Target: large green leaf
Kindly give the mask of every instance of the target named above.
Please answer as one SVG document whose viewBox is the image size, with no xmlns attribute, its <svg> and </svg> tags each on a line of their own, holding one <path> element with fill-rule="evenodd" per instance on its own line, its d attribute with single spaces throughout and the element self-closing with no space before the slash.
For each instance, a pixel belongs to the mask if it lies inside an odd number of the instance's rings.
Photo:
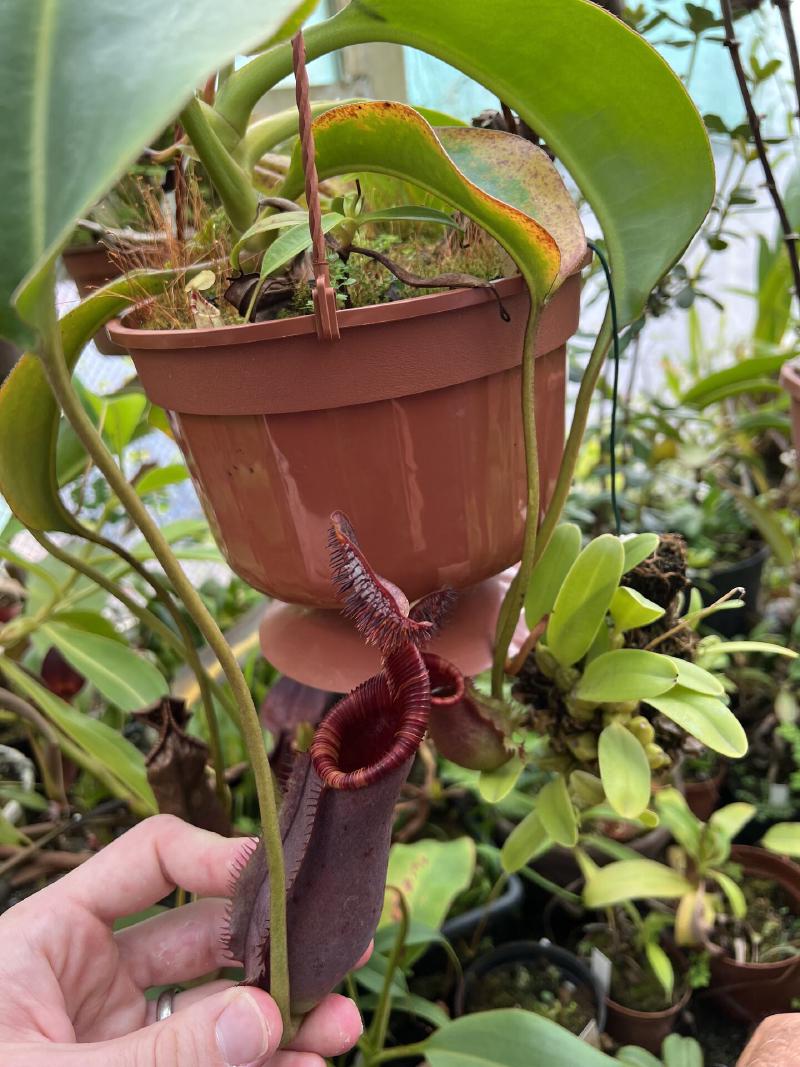
<svg viewBox="0 0 800 1067">
<path fill-rule="evenodd" d="M 475 843 L 471 838 L 463 837 L 447 842 L 425 839 L 409 844 L 396 843 L 391 848 L 386 885 L 398 889 L 403 893 L 411 919 L 437 931 L 443 922 L 454 898 L 470 885 L 475 867 Z M 388 890 L 379 924 L 383 926 L 398 920 L 396 895 Z"/>
<path fill-rule="evenodd" d="M 353 0 L 339 15 L 306 31 L 307 54 L 312 58 L 343 46 L 376 40 L 408 44 L 449 62 L 489 88 L 493 94 L 514 108 L 550 145 L 586 195 L 599 220 L 610 251 L 621 321 L 628 322 L 639 314 L 653 285 L 682 252 L 709 209 L 716 185 L 706 130 L 686 91 L 662 58 L 640 36 L 587 0 L 411 0 Z M 216 104 L 221 117 L 243 134 L 254 105 L 266 90 L 291 71 L 291 49 L 281 45 L 231 76 Z"/>
<path fill-rule="evenodd" d="M 581 534 L 578 525 L 565 523 L 557 527 L 550 541 L 532 573 L 525 601 L 525 613 L 527 626 L 531 629 L 546 615 L 550 612 L 566 575 L 579 554 L 581 545 Z"/>
<path fill-rule="evenodd" d="M 546 155 L 525 140 L 501 133 L 486 137 L 486 132 L 467 127 L 432 128 L 420 114 L 406 105 L 388 102 L 348 104 L 325 113 L 313 123 L 320 180 L 359 170 L 383 173 L 410 180 L 474 219 L 509 251 L 516 261 L 536 299 L 542 303 L 562 271 L 568 273 L 576 268 L 585 254 L 585 239 L 578 215 L 569 193 Z M 280 194 L 293 200 L 304 188 L 302 160 L 298 145 Z"/>
<path fill-rule="evenodd" d="M 438 1029 L 424 1044 L 425 1061 L 432 1067 L 532 1067 L 533 1063 L 556 1067 L 615 1067 L 615 1061 L 554 1022 L 535 1013 L 516 1009 L 505 1009 L 463 1016 Z"/>
<path fill-rule="evenodd" d="M 74 628 L 63 622 L 51 621 L 42 625 L 42 633 L 62 654 L 67 661 L 90 681 L 105 698 L 125 712 L 133 712 L 152 704 L 168 692 L 167 683 L 157 668 L 149 661 L 126 645 L 102 635 Z"/>
<path fill-rule="evenodd" d="M 720 681 L 708 671 L 692 662 L 675 657 L 667 657 L 677 670 L 677 684 L 693 691 L 712 696 L 723 696 L 725 692 L 724 687 Z"/>
<path fill-rule="evenodd" d="M 660 539 L 656 533 L 642 533 L 621 538 L 625 554 L 624 569 L 623 573 L 627 573 L 651 555 L 657 549 Z"/>
<path fill-rule="evenodd" d="M 557 597 L 549 619 L 546 638 L 547 645 L 558 661 L 566 667 L 574 664 L 586 654 L 603 622 L 620 579 L 624 562 L 624 551 L 619 538 L 606 534 L 591 541 L 582 551 L 566 576 Z"/>
<path fill-rule="evenodd" d="M 146 777 L 144 758 L 136 748 L 116 731 L 103 722 L 85 715 L 49 691 L 13 661 L 3 657 L 2 669 L 14 688 L 37 706 L 46 717 L 71 743 L 68 754 L 85 769 L 103 781 L 115 794 L 129 800 L 140 815 L 157 814 L 157 804 Z"/>
<path fill-rule="evenodd" d="M 32 529 L 72 532 L 77 529 L 77 524 L 59 499 L 55 462 L 59 422 L 59 411 L 37 356 L 29 353 L 22 357 L 0 389 L 0 492 L 16 516 Z M 176 274 L 172 271 L 135 272 L 98 290 L 60 320 L 64 357 L 70 369 L 74 367 L 84 347 L 99 328 L 138 299 L 158 291 Z"/>
<path fill-rule="evenodd" d="M 636 649 L 619 649 L 601 654 L 587 666 L 575 690 L 575 695 L 578 699 L 598 703 L 612 703 L 646 699 L 666 692 L 674 686 L 678 677 L 678 671 L 669 658 L 651 651 Z"/>
<path fill-rule="evenodd" d="M 680 403 L 701 409 L 712 403 L 724 400 L 729 394 L 729 386 L 746 386 L 749 391 L 756 391 L 756 384 L 767 376 L 776 375 L 791 354 L 787 352 L 778 355 L 757 357 L 740 361 L 733 366 L 706 376 L 683 394 Z"/>
<path fill-rule="evenodd" d="M 298 6 L 298 0 L 272 0 L 268 6 L 247 0 L 198 0 L 166 13 L 163 0 L 80 0 L 68 4 L 54 0 L 5 0 L 0 6 L 0 97 L 7 107 L 0 129 L 0 156 L 4 161 L 3 195 L 0 199 L 0 231 L 3 235 L 3 254 L 0 258 L 0 334 L 26 344 L 31 337 L 9 305 L 15 290 L 32 278 L 66 241 L 76 219 L 98 200 L 139 153 L 174 117 L 182 104 L 207 76 L 242 51 L 271 35 Z"/>
<path fill-rule="evenodd" d="M 637 859 L 614 862 L 597 870 L 584 889 L 584 900 L 588 907 L 605 908 L 625 901 L 650 898 L 676 899 L 692 890 L 692 885 L 684 876 L 670 867 L 649 859 Z"/>
<path fill-rule="evenodd" d="M 616 812 L 627 818 L 636 818 L 646 809 L 650 798 L 651 780 L 650 767 L 644 748 L 636 737 L 620 723 L 613 722 L 600 733 L 598 753 L 601 778 L 607 799 Z"/>
<path fill-rule="evenodd" d="M 717 698 L 695 692 L 677 684 L 672 690 L 665 694 L 648 698 L 648 703 L 672 720 L 688 733 L 712 750 L 729 757 L 738 758 L 745 754 L 748 746 L 746 734 L 741 724 L 729 707 Z"/>
</svg>

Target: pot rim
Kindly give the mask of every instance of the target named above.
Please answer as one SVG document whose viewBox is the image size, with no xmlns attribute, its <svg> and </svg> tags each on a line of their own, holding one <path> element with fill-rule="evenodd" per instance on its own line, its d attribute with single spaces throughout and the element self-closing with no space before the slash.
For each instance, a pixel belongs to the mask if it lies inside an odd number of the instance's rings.
<svg viewBox="0 0 800 1067">
<path fill-rule="evenodd" d="M 151 330 L 126 325 L 147 301 L 134 306 L 107 324 L 110 336 L 120 345 L 141 350 L 208 348 L 234 344 L 238 346 L 289 337 L 316 335 L 315 315 L 310 314 L 256 323 L 241 323 L 228 326 L 171 330 L 167 329 Z M 341 330 L 361 326 L 388 323 L 462 309 L 496 300 L 487 288 L 461 288 L 385 303 L 337 311 L 337 321 Z M 516 296 L 526 289 L 521 274 L 503 278 L 490 284 L 501 298 Z"/>
<path fill-rule="evenodd" d="M 770 554 L 770 549 L 768 545 L 762 543 L 762 547 L 750 555 L 735 563 L 730 563 L 718 568 L 714 567 L 709 568 L 709 576 L 718 577 L 722 577 L 727 574 L 766 560 Z"/>
<path fill-rule="evenodd" d="M 790 876 L 796 873 L 796 891 L 800 896 L 800 866 L 783 856 L 755 846 L 747 845 L 734 845 L 731 851 L 731 860 L 740 863 L 747 875 L 749 858 L 751 864 L 762 856 L 766 856 L 778 865 L 778 874 L 784 873 L 784 878 L 773 876 L 775 883 L 786 889 L 791 885 Z M 800 955 L 790 958 L 769 963 L 738 962 L 728 954 L 712 958 L 712 962 L 724 963 L 726 967 L 749 973 L 765 974 L 791 970 L 800 966 Z M 735 859 L 737 854 L 742 858 L 738 861 Z"/>
<path fill-rule="evenodd" d="M 641 1021 L 654 1021 L 670 1017 L 683 1009 L 691 998 L 692 990 L 688 987 L 679 999 L 671 1007 L 655 1012 L 650 1012 L 629 1008 L 614 1000 L 606 994 L 606 1001 L 608 1006 L 619 1013 Z"/>
</svg>

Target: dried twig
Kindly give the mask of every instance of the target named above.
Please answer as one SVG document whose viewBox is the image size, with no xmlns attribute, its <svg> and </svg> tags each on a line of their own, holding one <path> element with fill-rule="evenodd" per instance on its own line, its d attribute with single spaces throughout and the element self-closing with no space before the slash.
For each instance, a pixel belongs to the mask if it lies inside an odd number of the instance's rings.
<svg viewBox="0 0 800 1067">
<path fill-rule="evenodd" d="M 759 158 L 765 178 L 765 183 L 769 192 L 779 219 L 791 266 L 794 283 L 795 294 L 800 297 L 800 262 L 797 249 L 798 234 L 794 232 L 774 176 L 761 130 L 761 121 L 755 109 L 740 53 L 740 44 L 735 32 L 731 0 L 721 0 L 721 9 L 726 35 L 724 43 L 729 50 L 732 62 Z"/>
</svg>

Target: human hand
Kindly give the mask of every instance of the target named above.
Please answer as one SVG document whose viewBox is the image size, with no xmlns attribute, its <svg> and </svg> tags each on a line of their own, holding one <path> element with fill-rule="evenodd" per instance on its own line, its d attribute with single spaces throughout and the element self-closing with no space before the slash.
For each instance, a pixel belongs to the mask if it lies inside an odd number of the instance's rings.
<svg viewBox="0 0 800 1067">
<path fill-rule="evenodd" d="M 761 1022 L 737 1063 L 737 1067 L 795 1067 L 800 1060 L 800 1013 L 798 1014 L 779 1014 L 771 1016 Z"/>
<path fill-rule="evenodd" d="M 231 963 L 222 945 L 227 892 L 245 843 L 202 831 L 169 816 L 156 816 L 138 825 L 70 874 L 0 916 L 0 1060 L 4 1067 L 235 1067 L 267 1064 L 271 1067 L 324 1067 L 323 1057 L 336 1055 L 354 1046 L 363 1026 L 353 1002 L 332 994 L 308 1015 L 288 1049 L 278 1052 L 282 1029 L 276 1004 L 265 992 L 221 980 L 177 994 L 174 1015 L 156 1023 L 154 1002 L 144 999 L 148 987 L 189 982 Z M 204 898 L 114 933 L 114 920 L 147 909 L 178 886 Z"/>
</svg>

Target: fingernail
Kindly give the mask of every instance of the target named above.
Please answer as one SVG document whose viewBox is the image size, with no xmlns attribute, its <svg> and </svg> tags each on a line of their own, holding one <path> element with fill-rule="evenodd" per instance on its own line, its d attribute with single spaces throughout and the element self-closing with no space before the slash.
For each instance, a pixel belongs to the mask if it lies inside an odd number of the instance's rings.
<svg viewBox="0 0 800 1067">
<path fill-rule="evenodd" d="M 218 1019 L 216 1027 L 216 1037 L 219 1049 L 228 1067 L 244 1067 L 263 1058 L 269 1051 L 271 1035 L 267 1021 L 254 998 L 246 991 L 237 991 Z"/>
</svg>

